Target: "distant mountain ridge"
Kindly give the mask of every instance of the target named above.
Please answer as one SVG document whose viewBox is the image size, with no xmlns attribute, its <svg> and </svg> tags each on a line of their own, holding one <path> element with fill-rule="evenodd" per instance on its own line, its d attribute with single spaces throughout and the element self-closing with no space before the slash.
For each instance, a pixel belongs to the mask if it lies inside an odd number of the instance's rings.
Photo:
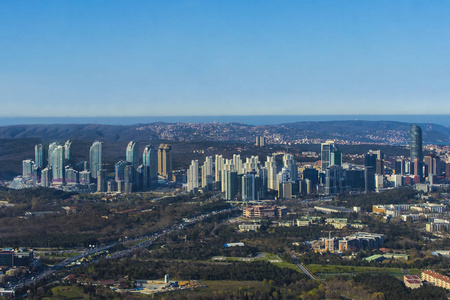
<svg viewBox="0 0 450 300">
<path fill-rule="evenodd" d="M 266 136 L 270 140 L 275 141 L 276 139 L 291 142 L 307 139 L 334 139 L 357 142 L 370 143 L 405 144 L 409 143 L 409 131 L 410 123 L 390 121 L 374 121 L 351 120 L 347 121 L 306 121 L 273 125 L 266 125 L 260 126 L 237 123 L 164 123 L 160 122 L 144 124 L 124 125 L 74 124 L 26 125 L 0 126 L 0 139 L 39 138 L 46 141 L 71 139 L 84 140 L 119 141 L 126 141 L 135 140 L 139 141 L 158 140 L 189 141 L 231 141 L 252 142 L 256 136 Z M 436 124 L 416 124 L 422 127 L 424 143 L 438 143 L 448 144 L 450 140 L 450 128 Z"/>
</svg>

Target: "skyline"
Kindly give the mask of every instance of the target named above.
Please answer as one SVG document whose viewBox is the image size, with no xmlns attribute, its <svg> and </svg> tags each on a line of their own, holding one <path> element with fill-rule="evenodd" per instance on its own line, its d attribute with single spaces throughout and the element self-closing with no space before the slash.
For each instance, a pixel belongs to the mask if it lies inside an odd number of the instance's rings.
<svg viewBox="0 0 450 300">
<path fill-rule="evenodd" d="M 446 14 L 450 4 L 436 1 L 414 2 L 305 1 L 296 2 L 190 1 L 177 2 L 103 1 L 78 2 L 68 1 L 43 1 L 24 4 L 14 1 L 2 1 L 0 5 L 0 98 L 3 105 L 0 117 L 39 117 L 154 116 L 305 115 L 384 115 L 441 114 L 450 112 L 449 94 L 450 23 Z"/>
</svg>

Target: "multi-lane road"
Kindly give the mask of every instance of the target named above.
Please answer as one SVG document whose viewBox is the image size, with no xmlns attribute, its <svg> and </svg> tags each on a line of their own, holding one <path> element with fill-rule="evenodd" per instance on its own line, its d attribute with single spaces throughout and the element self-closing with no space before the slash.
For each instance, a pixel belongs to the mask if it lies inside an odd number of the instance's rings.
<svg viewBox="0 0 450 300">
<path fill-rule="evenodd" d="M 210 216 L 237 211 L 240 208 L 234 207 L 233 208 L 225 209 L 217 211 L 213 211 L 206 213 L 187 219 L 180 220 L 158 232 L 138 237 L 127 239 L 127 243 L 131 242 L 134 245 L 125 249 L 112 253 L 105 258 L 109 259 L 113 259 L 127 256 L 139 249 L 145 248 L 150 246 L 160 237 L 183 229 L 187 226 L 197 223 Z M 90 256 L 107 250 L 121 243 L 119 240 L 102 246 L 86 250 L 82 253 L 76 256 L 67 259 L 57 264 L 51 268 L 33 276 L 33 277 L 25 279 L 20 282 L 14 284 L 6 290 L 16 291 L 34 283 L 37 281 L 48 278 L 53 275 L 57 275 L 59 270 L 64 268 L 76 262 L 84 257 Z M 136 244 L 132 242 L 142 241 Z M 97 261 L 97 260 L 87 262 L 90 263 Z"/>
</svg>

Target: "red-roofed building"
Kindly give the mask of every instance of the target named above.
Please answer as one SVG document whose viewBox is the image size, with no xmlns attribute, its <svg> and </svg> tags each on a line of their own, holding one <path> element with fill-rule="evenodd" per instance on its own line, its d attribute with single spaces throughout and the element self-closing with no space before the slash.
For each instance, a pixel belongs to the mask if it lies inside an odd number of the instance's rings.
<svg viewBox="0 0 450 300">
<path fill-rule="evenodd" d="M 413 289 L 419 288 L 423 286 L 423 282 L 420 280 L 419 276 L 415 275 L 405 275 L 404 278 L 404 283 L 406 287 Z"/>
<path fill-rule="evenodd" d="M 440 274 L 431 270 L 426 270 L 421 273 L 421 277 L 423 281 L 426 281 L 435 285 L 436 286 L 444 288 L 450 290 L 450 277 Z"/>
</svg>

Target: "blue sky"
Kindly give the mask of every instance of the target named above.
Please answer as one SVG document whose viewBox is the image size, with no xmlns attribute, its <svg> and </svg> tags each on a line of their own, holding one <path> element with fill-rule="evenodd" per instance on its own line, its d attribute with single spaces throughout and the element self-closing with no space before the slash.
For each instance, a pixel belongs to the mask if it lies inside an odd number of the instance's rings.
<svg viewBox="0 0 450 300">
<path fill-rule="evenodd" d="M 124 1 L 2 0 L 0 7 L 0 116 L 162 116 L 185 115 L 277 115 L 372 114 L 450 114 L 450 1 L 322 1 L 318 0 L 304 1 L 187 1 Z"/>
</svg>

